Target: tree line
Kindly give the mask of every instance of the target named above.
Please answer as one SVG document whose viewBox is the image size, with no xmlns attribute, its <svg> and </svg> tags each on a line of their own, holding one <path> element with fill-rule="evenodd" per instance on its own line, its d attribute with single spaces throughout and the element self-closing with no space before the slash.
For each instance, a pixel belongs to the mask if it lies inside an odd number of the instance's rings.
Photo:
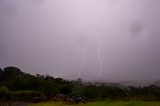
<svg viewBox="0 0 160 106">
<path fill-rule="evenodd" d="M 80 79 L 74 80 L 65 80 L 61 78 L 55 78 L 49 75 L 41 75 L 39 74 L 33 75 L 23 72 L 19 69 L 19 68 L 10 66 L 3 69 L 0 69 L 0 101 L 25 101 L 29 102 L 33 100 L 31 99 L 35 97 L 40 97 L 47 101 L 53 99 L 55 95 L 59 94 L 63 94 L 69 96 L 86 97 L 90 99 L 91 100 L 101 100 L 105 99 L 116 100 L 126 100 L 124 101 L 137 100 L 156 101 L 160 100 L 160 87 L 155 85 L 145 86 L 140 87 L 142 86 L 137 87 L 133 86 L 127 86 L 113 85 L 105 83 L 101 84 L 92 83 L 88 82 L 88 83 L 84 82 Z"/>
</svg>

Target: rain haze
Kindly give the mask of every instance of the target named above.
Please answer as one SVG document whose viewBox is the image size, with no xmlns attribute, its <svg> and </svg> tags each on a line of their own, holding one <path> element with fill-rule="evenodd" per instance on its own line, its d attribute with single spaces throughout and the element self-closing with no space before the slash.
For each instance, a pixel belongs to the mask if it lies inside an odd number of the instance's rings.
<svg viewBox="0 0 160 106">
<path fill-rule="evenodd" d="M 7 66 L 15 66 L 27 73 L 38 74 L 48 74 L 54 77 L 60 77 L 70 79 L 81 78 L 85 80 L 95 80 L 118 81 L 150 81 L 159 80 L 160 72 L 160 20 L 160 1 L 158 0 L 0 0 L 0 67 L 3 68 Z"/>
</svg>

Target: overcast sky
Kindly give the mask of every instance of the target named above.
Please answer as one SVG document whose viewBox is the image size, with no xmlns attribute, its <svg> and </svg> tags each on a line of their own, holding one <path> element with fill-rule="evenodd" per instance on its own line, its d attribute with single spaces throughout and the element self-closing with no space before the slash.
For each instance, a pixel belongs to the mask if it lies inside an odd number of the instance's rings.
<svg viewBox="0 0 160 106">
<path fill-rule="evenodd" d="M 33 73 L 48 74 L 57 77 L 69 78 L 71 79 L 80 77 L 87 80 L 102 79 L 116 81 L 140 81 L 142 80 L 147 81 L 160 79 L 160 20 L 160 0 L 0 0 L 0 67 L 3 68 L 7 66 L 15 66 L 28 73 Z"/>
</svg>

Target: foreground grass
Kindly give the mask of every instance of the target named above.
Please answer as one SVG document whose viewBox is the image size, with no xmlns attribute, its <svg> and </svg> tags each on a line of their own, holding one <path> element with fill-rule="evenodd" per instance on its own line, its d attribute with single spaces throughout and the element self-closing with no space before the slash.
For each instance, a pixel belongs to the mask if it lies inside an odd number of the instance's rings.
<svg viewBox="0 0 160 106">
<path fill-rule="evenodd" d="M 46 102 L 34 104 L 30 104 L 29 106 L 160 106 L 160 102 L 140 102 L 142 101 L 138 102 L 139 101 L 135 102 L 126 102 L 122 101 L 112 102 L 104 101 L 101 101 L 97 102 L 92 102 L 84 104 L 80 104 L 68 105 L 64 103 L 60 102 Z"/>
</svg>

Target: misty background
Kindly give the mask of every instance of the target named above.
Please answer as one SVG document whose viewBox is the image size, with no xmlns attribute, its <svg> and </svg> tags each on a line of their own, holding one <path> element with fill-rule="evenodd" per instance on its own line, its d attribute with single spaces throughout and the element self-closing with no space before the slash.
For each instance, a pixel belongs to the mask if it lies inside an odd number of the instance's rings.
<svg viewBox="0 0 160 106">
<path fill-rule="evenodd" d="M 0 67 L 3 68 L 7 66 L 14 66 L 19 67 L 22 71 L 33 74 L 38 73 L 51 75 L 55 77 L 60 77 L 70 79 L 78 78 L 79 77 L 85 80 L 94 80 L 117 81 L 141 81 L 145 82 L 159 80 L 160 72 L 160 34 L 160 20 L 160 0 L 0 0 Z"/>
</svg>

